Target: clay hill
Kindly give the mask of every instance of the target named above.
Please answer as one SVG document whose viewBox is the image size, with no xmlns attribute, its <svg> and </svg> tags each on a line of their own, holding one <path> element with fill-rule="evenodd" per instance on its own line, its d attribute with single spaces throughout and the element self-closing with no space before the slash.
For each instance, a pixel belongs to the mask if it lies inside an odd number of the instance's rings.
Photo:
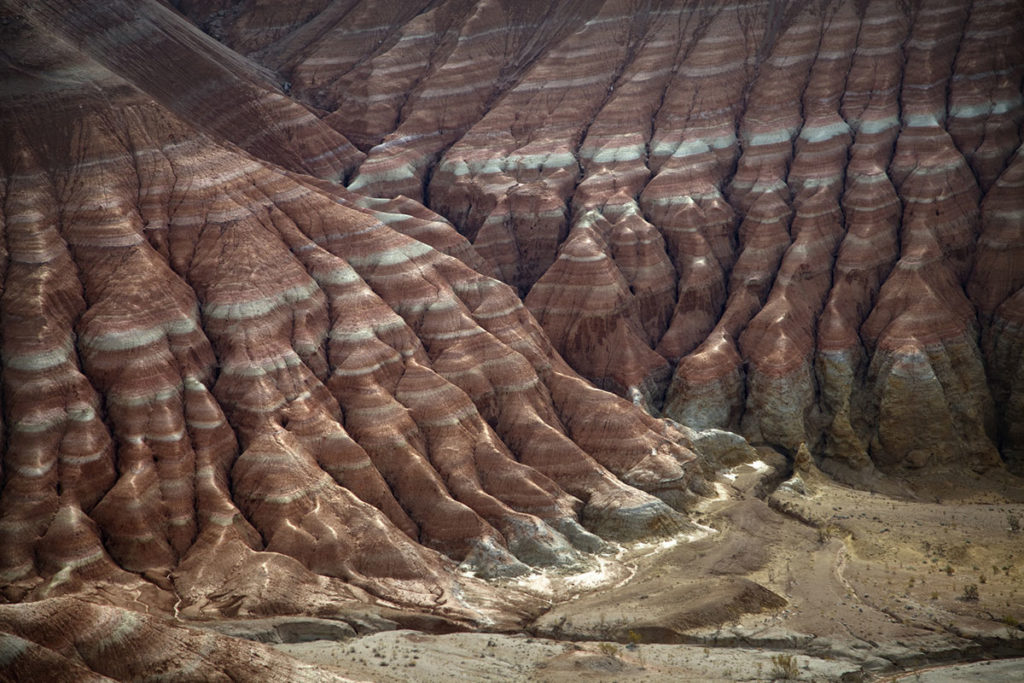
<svg viewBox="0 0 1024 683">
<path fill-rule="evenodd" d="M 17 680 L 60 670 L 68 681 L 191 671 L 191 677 L 322 679 L 323 671 L 246 641 L 189 629 L 188 621 L 281 615 L 368 620 L 436 630 L 514 629 L 537 612 L 529 596 L 494 583 L 545 569 L 579 567 L 618 546 L 691 532 L 694 506 L 714 493 L 715 467 L 753 446 L 812 457 L 816 468 L 853 485 L 1024 469 L 1024 7 L 1012 0 L 830 0 L 799 2 L 417 0 L 413 1 L 0 0 L 0 665 Z"/>
</svg>

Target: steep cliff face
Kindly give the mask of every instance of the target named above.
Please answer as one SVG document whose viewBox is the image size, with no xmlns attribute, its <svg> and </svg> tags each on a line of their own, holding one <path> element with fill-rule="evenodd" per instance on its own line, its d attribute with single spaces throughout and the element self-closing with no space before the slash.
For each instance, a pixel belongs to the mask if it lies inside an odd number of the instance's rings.
<svg viewBox="0 0 1024 683">
<path fill-rule="evenodd" d="M 0 594 L 9 602 L 77 596 L 191 617 L 330 612 L 337 603 L 395 603 L 462 623 L 517 618 L 517 598 L 465 574 L 499 578 L 575 562 L 606 544 L 682 530 L 688 504 L 705 489 L 690 427 L 721 427 L 792 453 L 805 443 L 824 469 L 851 478 L 923 468 L 988 468 L 1024 464 L 1024 96 L 1024 12 L 1018 2 L 697 2 L 452 0 L 439 2 L 72 2 L 4 0 L 0 5 L 0 380 L 1 384 Z M 0 613 L 1 628 L 37 658 L 59 657 L 41 609 Z"/>
<path fill-rule="evenodd" d="M 374 3 L 307 3 L 286 23 L 243 5 L 244 31 L 217 34 L 291 80 L 295 98 L 333 111 L 326 119 L 367 152 L 348 188 L 376 196 L 417 198 L 451 221 L 502 280 L 516 288 L 558 351 L 583 377 L 687 425 L 724 427 L 792 452 L 806 442 L 829 469 L 850 473 L 950 465 L 983 468 L 1018 458 L 1015 376 L 1021 363 L 1009 318 L 1021 285 L 1021 202 L 1013 160 L 1021 143 L 1024 18 L 1018 2 L 925 2 L 723 3 L 684 2 L 514 3 L 484 0 L 381 7 Z M 219 12 L 212 3 L 190 3 L 182 7 L 201 25 L 214 25 Z"/>
</svg>

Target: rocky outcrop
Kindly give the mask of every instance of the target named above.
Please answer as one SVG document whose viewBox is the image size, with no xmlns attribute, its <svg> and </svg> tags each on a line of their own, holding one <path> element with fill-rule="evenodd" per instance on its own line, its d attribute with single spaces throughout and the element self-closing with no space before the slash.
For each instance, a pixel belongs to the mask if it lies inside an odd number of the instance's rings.
<svg viewBox="0 0 1024 683">
<path fill-rule="evenodd" d="M 206 680 L 338 681 L 350 680 L 325 669 L 301 663 L 265 645 L 203 632 L 135 611 L 103 606 L 71 598 L 57 598 L 28 604 L 0 606 L 0 651 L 4 664 L 0 679 L 7 681 L 39 680 L 62 681 L 90 681 L 137 680 L 158 675 Z M 132 657 L 110 656 L 115 652 L 132 652 Z"/>
<path fill-rule="evenodd" d="M 519 597 L 468 575 L 509 578 L 539 567 L 572 565 L 615 542 L 685 529 L 687 506 L 706 490 L 702 461 L 727 462 L 749 442 L 813 456 L 824 471 L 854 479 L 921 469 L 1020 467 L 1024 444 L 1024 287 L 1021 126 L 1024 23 L 1019 2 L 920 2 L 726 3 L 651 1 L 334 3 L 69 2 L 4 0 L 0 159 L 0 548 L 0 593 L 7 602 L 56 600 L 75 612 L 67 597 L 188 618 L 284 614 L 332 615 L 338 604 L 398 604 L 449 624 L 512 623 L 522 615 Z M 8 646 L 81 675 L 103 670 L 29 634 L 38 616 L 9 610 Z"/>
<path fill-rule="evenodd" d="M 293 74 L 293 95 L 331 112 L 328 120 L 367 151 L 348 189 L 377 197 L 421 200 L 455 226 L 498 277 L 516 288 L 560 354 L 590 382 L 692 426 L 729 428 L 792 453 L 805 442 L 829 471 L 853 473 L 937 466 L 991 467 L 1008 458 L 1007 439 L 1018 422 L 1006 409 L 1006 354 L 991 338 L 995 302 L 1013 294 L 990 246 L 984 207 L 1002 202 L 997 221 L 1018 227 L 1019 200 L 999 197 L 1021 134 L 1022 15 L 1017 3 L 766 2 L 737 4 L 650 2 L 558 3 L 558 7 L 493 1 L 386 8 L 359 2 L 323 9 L 313 2 L 288 17 L 242 8 L 230 23 L 202 2 L 182 5 L 199 23 L 282 75 Z M 943 425 L 928 434 L 909 434 L 904 425 L 917 420 Z"/>
<path fill-rule="evenodd" d="M 562 359 L 513 289 L 488 276 L 489 265 L 447 221 L 409 198 L 366 198 L 329 182 L 334 172 L 307 175 L 256 145 L 247 151 L 188 102 L 165 107 L 160 59 L 127 69 L 109 51 L 114 35 L 98 29 L 120 6 L 108 6 L 70 40 L 84 10 L 52 3 L 30 8 L 13 3 L 6 8 L 5 42 L 12 56 L 2 75 L 11 95 L 0 106 L 6 136 L 0 154 L 4 271 L 0 310 L 5 442 L 0 517 L 0 590 L 7 601 L 33 601 L 74 594 L 109 604 L 194 618 L 301 613 L 330 616 L 339 604 L 397 604 L 456 624 L 518 620 L 520 598 L 472 578 L 522 575 L 533 567 L 574 565 L 612 540 L 626 541 L 678 531 L 688 525 L 683 511 L 704 488 L 688 434 L 587 383 Z M 125 29 L 133 41 L 148 27 L 165 30 L 171 54 L 188 48 L 183 20 L 158 3 L 144 4 Z M 236 71 L 219 77 L 241 91 L 255 86 Z M 197 69 L 207 63 L 208 38 L 195 45 Z"/>
<path fill-rule="evenodd" d="M 1024 148 L 1019 147 L 981 204 L 981 230 L 977 244 L 977 252 L 967 291 L 977 307 L 981 330 L 981 345 L 994 401 L 1002 455 L 1019 474 L 1024 463 L 1024 430 L 1017 416 L 1024 405 L 1024 361 L 1024 251 L 1024 220 L 1019 199 L 1024 188 Z"/>
<path fill-rule="evenodd" d="M 132 3 L 114 2 L 86 6 L 57 0 L 53 2 L 11 2 L 5 4 L 71 44 L 201 130 L 231 142 L 252 153 L 291 170 L 333 180 L 344 179 L 363 157 L 359 150 L 307 108 L 284 95 L 275 76 L 211 39 L 161 2 Z"/>
</svg>

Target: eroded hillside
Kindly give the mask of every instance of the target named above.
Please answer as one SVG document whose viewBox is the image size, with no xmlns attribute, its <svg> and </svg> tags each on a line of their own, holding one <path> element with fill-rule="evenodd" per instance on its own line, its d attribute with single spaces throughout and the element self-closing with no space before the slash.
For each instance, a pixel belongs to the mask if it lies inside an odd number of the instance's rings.
<svg viewBox="0 0 1024 683">
<path fill-rule="evenodd" d="M 121 620 L 124 631 L 184 642 L 195 636 L 135 611 L 184 620 L 286 614 L 337 618 L 366 608 L 417 627 L 515 629 L 540 609 L 530 595 L 483 581 L 581 565 L 613 544 L 692 531 L 689 511 L 712 487 L 715 466 L 752 448 L 730 431 L 791 456 L 804 444 L 823 470 L 857 484 L 928 473 L 1019 471 L 1024 445 L 1024 96 L 1024 11 L 1016 2 L 469 2 L 72 2 L 3 0 L 0 4 L 0 366 L 3 450 L 0 507 L 0 595 L 13 606 L 0 614 L 8 654 L 29 672 L 52 661 L 118 678 L 136 676 L 71 653 L 51 623 L 54 608 L 76 620 Z M 283 678 L 314 673 L 265 655 Z M 77 646 L 103 650 L 103 636 L 86 631 Z"/>
<path fill-rule="evenodd" d="M 1007 2 L 644 2 L 512 3 L 495 1 L 417 3 L 309 2 L 285 11 L 243 3 L 226 10 L 215 3 L 181 2 L 182 10 L 217 38 L 278 73 L 292 96 L 329 114 L 323 119 L 367 153 L 348 178 L 348 188 L 370 196 L 415 198 L 452 222 L 501 279 L 517 289 L 557 350 L 588 380 L 688 425 L 726 428 L 793 452 L 803 441 L 837 470 L 900 469 L 956 463 L 983 468 L 1020 458 L 1022 237 L 1021 230 L 1024 15 L 1019 4 Z"/>
</svg>

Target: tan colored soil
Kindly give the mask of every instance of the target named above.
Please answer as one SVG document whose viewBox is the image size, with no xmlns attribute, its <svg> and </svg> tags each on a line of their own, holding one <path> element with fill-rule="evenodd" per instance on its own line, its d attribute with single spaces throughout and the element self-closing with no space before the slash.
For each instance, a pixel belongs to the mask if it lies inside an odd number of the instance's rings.
<svg viewBox="0 0 1024 683">
<path fill-rule="evenodd" d="M 278 645 L 289 654 L 357 678 L 385 681 L 493 681 L 648 680 L 765 680 L 786 675 L 806 680 L 862 680 L 894 675 L 919 668 L 942 680 L 943 664 L 1024 655 L 1024 568 L 1024 531 L 1011 530 L 1012 519 L 1024 520 L 1024 487 L 1016 479 L 960 475 L 955 488 L 937 479 L 932 489 L 919 484 L 917 499 L 885 495 L 838 486 L 810 467 L 763 498 L 757 496 L 783 479 L 784 460 L 762 451 L 765 461 L 736 467 L 718 477 L 719 498 L 705 502 L 696 517 L 707 528 L 703 534 L 625 548 L 586 571 L 568 575 L 541 575 L 509 584 L 509 590 L 525 590 L 550 607 L 523 634 L 434 634 L 397 630 L 347 640 Z M 920 491 L 942 489 L 947 501 L 921 500 Z M 1008 664 L 978 671 L 1001 675 L 1014 668 Z M 889 481 L 890 489 L 907 487 Z"/>
</svg>

